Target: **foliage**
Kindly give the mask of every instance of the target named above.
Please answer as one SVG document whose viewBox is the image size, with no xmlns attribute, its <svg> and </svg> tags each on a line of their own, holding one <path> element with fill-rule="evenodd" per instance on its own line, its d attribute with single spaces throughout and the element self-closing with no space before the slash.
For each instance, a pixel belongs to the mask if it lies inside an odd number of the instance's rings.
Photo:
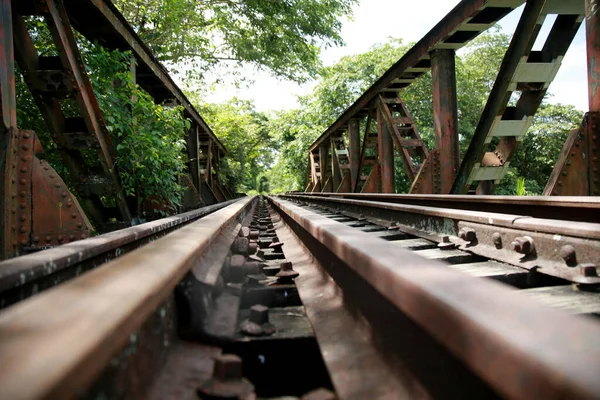
<svg viewBox="0 0 600 400">
<path fill-rule="evenodd" d="M 252 102 L 234 98 L 228 102 L 220 104 L 203 104 L 198 107 L 201 113 L 227 149 L 227 157 L 221 166 L 221 179 L 223 183 L 239 192 L 248 192 L 252 190 L 259 192 L 268 191 L 262 175 L 273 162 L 272 149 L 274 145 L 268 129 L 268 117 L 263 113 L 256 111 Z M 193 99 L 194 95 L 189 95 Z"/>
<path fill-rule="evenodd" d="M 86 63 L 93 88 L 95 92 L 117 155 L 117 163 L 125 191 L 128 196 L 136 196 L 138 200 L 138 212 L 144 199 L 149 199 L 159 203 L 168 202 L 174 207 L 180 205 L 182 190 L 178 182 L 185 169 L 185 129 L 189 129 L 189 121 L 183 119 L 181 107 L 170 107 L 155 104 L 151 96 L 134 84 L 130 70 L 132 56 L 127 52 L 111 51 L 98 46 L 86 54 Z"/>
<path fill-rule="evenodd" d="M 338 63 L 325 69 L 322 77 L 310 95 L 299 98 L 299 109 L 276 113 L 271 125 L 278 142 L 278 157 L 274 168 L 268 173 L 275 191 L 303 190 L 306 184 L 308 147 L 351 104 L 395 62 L 405 53 L 409 46 L 404 45 L 400 39 L 390 38 L 387 43 L 375 45 L 365 53 L 342 58 Z M 528 182 L 523 194 L 541 194 L 569 130 L 580 123 L 583 115 L 571 106 L 543 104 L 536 116 L 528 134 L 520 145 L 511 163 L 511 169 L 497 189 L 497 194 L 515 194 L 519 176 Z M 460 150 L 462 158 L 468 147 L 492 87 L 510 39 L 508 35 L 494 31 L 479 36 L 456 55 Z M 431 75 L 427 73 L 400 94 L 428 148 L 433 148 L 433 110 L 431 87 Z M 405 193 L 410 186 L 400 163 L 396 163 L 396 191 Z"/>
<path fill-rule="evenodd" d="M 316 74 L 320 66 L 320 48 L 343 44 L 340 34 L 342 17 L 351 15 L 351 7 L 358 0 L 291 0 L 283 1 L 261 0 L 232 0 L 224 1 L 202 0 L 116 0 L 115 4 L 121 11 L 144 42 L 149 45 L 160 60 L 172 63 L 187 63 L 189 74 L 201 74 L 209 70 L 219 72 L 223 63 L 228 61 L 249 63 L 260 68 L 268 69 L 278 76 L 300 82 Z"/>
</svg>

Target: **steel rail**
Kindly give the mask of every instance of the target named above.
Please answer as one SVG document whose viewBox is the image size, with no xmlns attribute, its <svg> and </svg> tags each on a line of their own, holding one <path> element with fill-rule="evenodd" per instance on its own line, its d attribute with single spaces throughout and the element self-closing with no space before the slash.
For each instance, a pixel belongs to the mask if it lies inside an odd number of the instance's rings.
<svg viewBox="0 0 600 400">
<path fill-rule="evenodd" d="M 596 378 L 600 367 L 600 348 L 596 344 L 600 326 L 591 320 L 571 316 L 534 303 L 515 291 L 497 283 L 479 280 L 448 268 L 443 263 L 425 259 L 380 239 L 308 210 L 299 207 L 288 201 L 271 197 L 269 199 L 281 215 L 324 246 L 343 263 L 348 274 L 357 274 L 401 311 L 421 326 L 479 376 L 501 394 L 510 398 L 597 398 L 600 394 L 600 381 Z"/>
<path fill-rule="evenodd" d="M 588 196 L 563 196 L 559 197 L 541 196 L 507 196 L 435 195 L 391 194 L 369 193 L 299 193 L 289 192 L 290 195 L 300 194 L 317 198 L 334 198 L 363 200 L 421 206 L 445 208 L 487 212 L 502 213 L 509 212 L 513 214 L 526 215 L 537 218 L 558 219 L 564 219 L 572 221 L 593 222 L 600 222 L 600 199 Z"/>
<path fill-rule="evenodd" d="M 122 348 L 132 332 L 136 331 L 158 306 L 164 302 L 184 276 L 203 255 L 211 251 L 211 246 L 229 226 L 239 226 L 239 220 L 254 198 L 248 197 L 240 200 L 198 221 L 192 223 L 164 237 L 62 285 L 28 299 L 0 312 L 0 385 L 2 397 L 16 400 L 50 398 L 73 398 L 89 385 L 116 352 Z"/>
<path fill-rule="evenodd" d="M 206 216 L 235 202 L 235 199 L 225 202 L 135 226 L 104 234 L 0 262 L 0 308 L 3 308 L 54 285 L 105 263 L 187 224 Z M 45 285 L 40 283 L 41 279 L 61 274 L 61 277 Z M 73 269 L 72 273 L 64 274 L 67 269 Z"/>
<path fill-rule="evenodd" d="M 375 223 L 393 226 L 409 234 L 436 242 L 448 241 L 465 251 L 526 269 L 584 284 L 600 284 L 600 277 L 596 268 L 600 252 L 600 223 L 540 218 L 520 214 L 473 211 L 466 209 L 453 209 L 440 206 L 436 207 L 342 198 L 309 196 L 305 195 L 285 195 L 280 197 L 328 208 L 368 219 L 373 219 Z M 517 241 L 528 241 L 529 250 L 519 250 Z M 463 236 L 467 230 L 473 236 L 468 240 Z M 507 209 L 513 211 L 513 206 Z"/>
</svg>

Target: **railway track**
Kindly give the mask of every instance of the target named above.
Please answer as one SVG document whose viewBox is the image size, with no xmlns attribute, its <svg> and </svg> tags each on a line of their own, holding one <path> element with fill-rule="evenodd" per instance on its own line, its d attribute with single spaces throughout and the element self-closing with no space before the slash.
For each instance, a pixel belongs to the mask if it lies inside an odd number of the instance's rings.
<svg viewBox="0 0 600 400">
<path fill-rule="evenodd" d="M 0 314 L 0 399 L 75 398 L 191 399 L 198 398 L 262 398 L 343 399 L 504 397 L 509 398 L 599 398 L 600 372 L 598 266 L 600 242 L 599 201 L 564 198 L 560 201 L 492 197 L 475 203 L 459 196 L 385 196 L 289 194 L 277 197 L 239 199 L 187 221 L 123 253 L 116 239 L 101 253 L 89 239 L 0 263 L 0 285 L 18 294 Z M 33 279 L 55 279 L 41 261 L 63 256 L 64 279 L 31 291 Z M 77 245 L 92 256 L 79 260 Z"/>
</svg>

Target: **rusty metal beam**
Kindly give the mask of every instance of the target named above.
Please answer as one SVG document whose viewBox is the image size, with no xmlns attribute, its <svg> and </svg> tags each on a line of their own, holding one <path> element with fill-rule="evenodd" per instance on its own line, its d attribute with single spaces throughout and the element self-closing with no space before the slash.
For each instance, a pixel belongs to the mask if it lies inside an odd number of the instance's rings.
<svg viewBox="0 0 600 400">
<path fill-rule="evenodd" d="M 359 178 L 359 171 L 360 155 L 361 151 L 360 147 L 360 143 L 359 120 L 355 118 L 350 120 L 348 125 L 349 147 L 349 160 L 350 166 L 351 188 L 353 189 L 355 188 Z"/>
<path fill-rule="evenodd" d="M 2 191 L 0 198 L 0 259 L 6 258 L 10 253 L 12 244 L 10 239 L 11 233 L 11 202 L 8 195 L 15 191 L 15 181 L 10 177 L 15 175 L 13 167 L 16 162 L 17 130 L 16 107 L 16 95 L 14 69 L 14 54 L 12 24 L 11 0 L 0 0 L 0 111 L 2 122 L 0 129 L 0 187 Z"/>
<path fill-rule="evenodd" d="M 381 107 L 378 107 L 377 112 L 378 145 L 378 156 L 381 169 L 381 191 L 384 193 L 395 193 L 395 176 L 394 153 L 394 143 L 392 139 L 391 133 L 388 128 L 388 124 L 385 123 L 383 113 Z"/>
<path fill-rule="evenodd" d="M 439 180 L 441 184 L 441 193 L 446 194 L 450 192 L 460 164 L 459 159 L 459 143 L 455 61 L 455 51 L 450 49 L 438 50 L 431 52 L 432 72 L 432 87 L 435 142 L 436 155 L 439 159 Z"/>
<path fill-rule="evenodd" d="M 425 59 L 429 58 L 428 53 L 439 46 L 457 49 L 465 45 L 482 32 L 486 30 L 511 11 L 523 4 L 526 0 L 503 1 L 491 0 L 463 0 L 433 28 L 362 95 L 311 145 L 311 150 L 316 149 L 325 139 L 348 123 L 350 119 L 354 117 L 368 106 L 369 102 L 376 98 L 379 93 L 392 85 L 393 81 L 410 68 L 414 67 Z M 461 25 L 470 30 L 460 30 Z"/>
<path fill-rule="evenodd" d="M 600 0 L 586 0 L 586 24 L 588 79 L 589 101 L 589 111 L 594 112 L 600 112 L 600 34 L 599 30 L 600 24 Z"/>
</svg>

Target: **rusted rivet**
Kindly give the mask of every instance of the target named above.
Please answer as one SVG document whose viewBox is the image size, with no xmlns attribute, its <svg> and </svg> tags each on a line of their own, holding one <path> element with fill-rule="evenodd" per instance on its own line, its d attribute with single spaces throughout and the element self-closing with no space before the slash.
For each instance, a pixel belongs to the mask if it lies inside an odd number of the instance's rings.
<svg viewBox="0 0 600 400">
<path fill-rule="evenodd" d="M 464 227 L 460 229 L 459 233 L 459 237 L 464 240 L 468 242 L 472 242 L 476 240 L 476 232 L 472 228 L 466 227 Z"/>
<path fill-rule="evenodd" d="M 49 235 L 45 237 L 45 240 L 48 242 L 52 241 L 51 240 L 51 235 L 50 237 Z"/>
<path fill-rule="evenodd" d="M 17 210 L 15 209 L 17 208 L 12 208 L 11 210 L 12 214 L 15 214 Z"/>
<path fill-rule="evenodd" d="M 26 197 L 27 193 L 25 191 L 21 191 L 20 194 L 21 197 Z"/>
<path fill-rule="evenodd" d="M 20 219 L 21 223 L 22 222 L 26 221 L 26 217 L 25 216 L 21 216 Z"/>
<path fill-rule="evenodd" d="M 28 182 L 24 179 L 21 179 L 20 182 L 21 185 L 24 185 Z"/>
<path fill-rule="evenodd" d="M 567 265 L 572 267 L 577 265 L 576 256 L 576 252 L 573 246 L 571 245 L 565 245 L 561 247 L 560 251 L 560 255 L 563 259 Z"/>
<path fill-rule="evenodd" d="M 72 218 L 76 218 L 77 216 L 77 214 L 76 213 L 72 213 L 71 216 Z"/>
<path fill-rule="evenodd" d="M 557 184 L 560 186 L 562 186 L 562 181 L 558 181 Z"/>
<path fill-rule="evenodd" d="M 30 134 L 26 133 L 25 132 L 22 136 L 24 137 L 22 138 L 28 139 L 30 138 Z"/>
<path fill-rule="evenodd" d="M 220 399 L 245 399 L 253 395 L 254 387 L 251 383 L 242 376 L 242 361 L 240 357 L 232 354 L 225 354 L 215 358 L 212 378 L 202 384 L 198 389 L 198 394 L 201 398 Z"/>
<path fill-rule="evenodd" d="M 502 235 L 498 232 L 494 232 L 492 236 L 492 240 L 495 247 L 498 249 L 502 248 Z"/>
<path fill-rule="evenodd" d="M 27 231 L 28 230 L 24 227 L 21 227 L 20 230 L 21 233 L 26 233 Z"/>
<path fill-rule="evenodd" d="M 62 236 L 64 235 L 58 235 L 57 238 L 58 241 L 62 241 L 64 237 Z"/>
<path fill-rule="evenodd" d="M 28 169 L 25 167 L 24 167 L 19 170 L 21 171 L 19 172 L 26 173 Z"/>
<path fill-rule="evenodd" d="M 48 169 L 49 171 L 49 167 L 48 166 L 44 166 L 43 169 L 47 171 Z"/>
<path fill-rule="evenodd" d="M 529 236 L 524 236 L 522 237 L 518 237 L 511 243 L 513 249 L 517 252 L 522 254 L 527 255 L 531 253 L 535 250 L 533 239 Z"/>
<path fill-rule="evenodd" d="M 61 184 L 60 186 L 60 183 L 56 183 L 55 186 L 56 188 L 60 188 Z"/>
<path fill-rule="evenodd" d="M 66 192 L 62 192 L 61 195 L 63 197 L 67 197 L 67 193 Z"/>
<path fill-rule="evenodd" d="M 21 209 L 25 209 L 26 207 L 27 206 L 23 203 L 22 203 L 19 205 Z"/>
<path fill-rule="evenodd" d="M 49 176 L 50 179 L 54 179 L 55 177 L 55 175 L 51 174 Z"/>
<path fill-rule="evenodd" d="M 70 239 L 71 241 L 75 239 L 75 236 L 74 235 L 70 235 L 69 237 L 69 241 Z"/>
<path fill-rule="evenodd" d="M 39 236 L 34 236 L 33 238 L 33 242 L 39 242 Z"/>
<path fill-rule="evenodd" d="M 20 148 L 22 148 L 22 150 L 26 151 L 30 148 L 29 147 L 28 145 L 24 145 Z"/>
</svg>

